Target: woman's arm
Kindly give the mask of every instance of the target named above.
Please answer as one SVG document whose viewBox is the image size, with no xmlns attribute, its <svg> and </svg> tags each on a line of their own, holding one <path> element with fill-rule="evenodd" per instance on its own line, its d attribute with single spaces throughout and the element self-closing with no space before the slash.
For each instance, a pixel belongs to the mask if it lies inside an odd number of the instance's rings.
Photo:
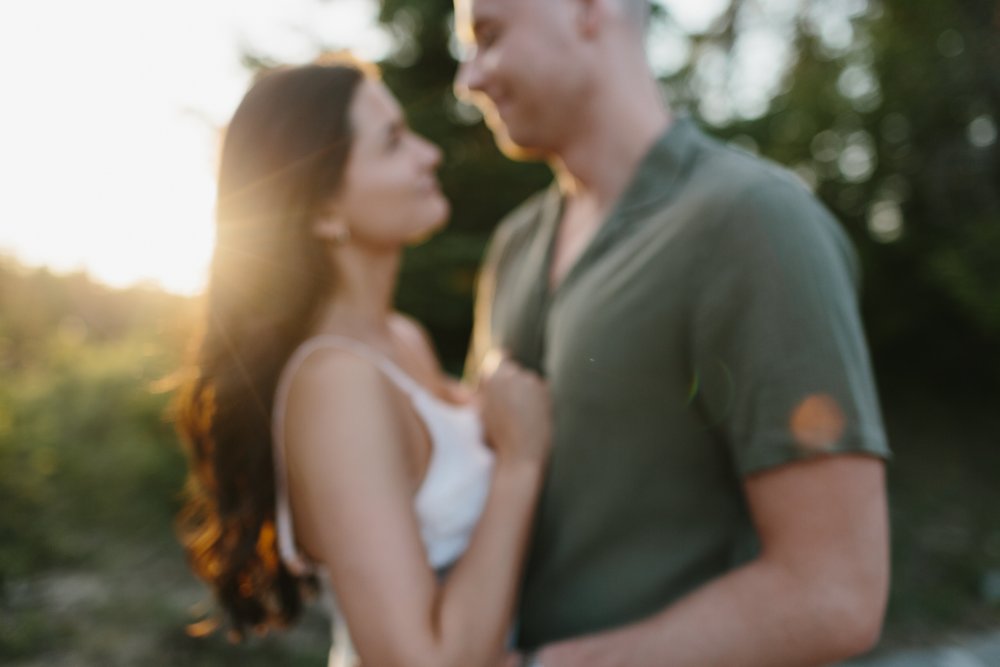
<svg viewBox="0 0 1000 667">
<path fill-rule="evenodd" d="M 406 405 L 376 368 L 366 361 L 336 350 L 317 352 L 310 365 L 301 369 L 289 395 L 286 439 L 290 481 L 300 537 L 314 558 L 326 564 L 340 607 L 351 630 L 352 639 L 366 667 L 402 665 L 433 667 L 491 665 L 502 655 L 511 620 L 534 507 L 541 484 L 548 425 L 529 420 L 519 431 L 518 420 L 493 419 L 513 423 L 500 439 L 493 483 L 482 518 L 465 553 L 442 586 L 428 564 L 413 506 L 412 480 L 406 464 L 406 445 L 402 419 Z M 518 407 L 510 402 L 538 401 L 542 394 L 540 382 L 517 375 L 501 377 L 499 399 L 493 400 L 493 415 Z"/>
</svg>

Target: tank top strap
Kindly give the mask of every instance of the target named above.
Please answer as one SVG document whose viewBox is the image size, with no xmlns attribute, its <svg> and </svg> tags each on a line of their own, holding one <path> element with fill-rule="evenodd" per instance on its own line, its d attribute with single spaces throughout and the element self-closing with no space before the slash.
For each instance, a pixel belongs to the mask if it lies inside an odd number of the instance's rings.
<svg viewBox="0 0 1000 667">
<path fill-rule="evenodd" d="M 331 334 L 321 334 L 306 340 L 294 351 L 283 369 L 275 394 L 272 418 L 273 459 L 275 471 L 276 510 L 275 525 L 279 555 L 291 572 L 298 576 L 313 574 L 316 569 L 299 551 L 294 539 L 294 527 L 288 492 L 288 474 L 284 443 L 285 408 L 292 379 L 302 362 L 313 352 L 324 347 L 333 347 L 345 350 L 365 359 L 375 365 L 398 387 L 412 399 L 423 391 L 419 384 L 387 357 L 359 341 L 343 336 Z"/>
<path fill-rule="evenodd" d="M 309 339 L 303 343 L 302 347 L 306 347 L 306 354 L 317 348 L 325 346 L 336 347 L 348 351 L 373 363 L 405 393 L 411 397 L 415 394 L 421 393 L 423 389 L 411 376 L 404 371 L 393 361 L 380 352 L 367 345 L 349 337 L 332 334 L 321 334 Z"/>
</svg>

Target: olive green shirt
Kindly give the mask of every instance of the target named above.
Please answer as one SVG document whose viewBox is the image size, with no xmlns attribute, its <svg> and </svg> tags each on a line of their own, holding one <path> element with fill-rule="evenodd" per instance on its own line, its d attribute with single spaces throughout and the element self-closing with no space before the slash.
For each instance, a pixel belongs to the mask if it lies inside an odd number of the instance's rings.
<svg viewBox="0 0 1000 667">
<path fill-rule="evenodd" d="M 835 220 L 797 180 L 782 169 L 714 141 L 681 118 L 653 145 L 608 219 L 556 289 L 550 293 L 547 279 L 554 236 L 561 216 L 562 198 L 555 187 L 529 200 L 503 222 L 493 238 L 480 280 L 470 370 L 490 347 L 501 347 L 548 379 L 553 393 L 555 443 L 540 506 L 519 609 L 519 646 L 525 648 L 634 621 L 663 609 L 683 594 L 754 556 L 758 545 L 740 486 L 743 475 L 799 459 L 844 451 L 889 455 L 857 307 L 858 266 L 851 247 Z"/>
</svg>

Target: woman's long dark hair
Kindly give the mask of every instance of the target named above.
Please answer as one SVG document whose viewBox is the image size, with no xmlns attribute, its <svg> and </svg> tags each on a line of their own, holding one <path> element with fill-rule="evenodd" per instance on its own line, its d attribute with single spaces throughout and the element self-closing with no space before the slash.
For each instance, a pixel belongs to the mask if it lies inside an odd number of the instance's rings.
<svg viewBox="0 0 1000 667">
<path fill-rule="evenodd" d="M 216 215 L 217 236 L 207 292 L 206 318 L 173 406 L 176 426 L 186 446 L 190 465 L 185 504 L 178 517 L 178 531 L 194 572 L 209 584 L 240 638 L 249 627 L 257 630 L 290 624 L 302 610 L 303 582 L 291 574 L 278 558 L 275 527 L 275 491 L 271 427 L 272 405 L 278 377 L 288 357 L 306 336 L 320 301 L 329 292 L 332 277 L 324 245 L 310 233 L 316 215 L 340 184 L 351 145 L 350 104 L 359 85 L 371 72 L 370 66 L 342 57 L 319 64 L 273 70 L 259 78 L 242 100 L 225 134 L 219 170 Z"/>
</svg>

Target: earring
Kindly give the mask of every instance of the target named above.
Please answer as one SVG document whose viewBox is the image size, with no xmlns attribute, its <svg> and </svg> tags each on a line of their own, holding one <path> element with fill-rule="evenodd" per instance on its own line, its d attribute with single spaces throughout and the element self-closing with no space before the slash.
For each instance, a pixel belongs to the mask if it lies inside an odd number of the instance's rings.
<svg viewBox="0 0 1000 667">
<path fill-rule="evenodd" d="M 332 230 L 334 243 L 339 246 L 344 245 L 350 241 L 351 237 L 350 229 L 344 224 L 337 224 Z"/>
<path fill-rule="evenodd" d="M 320 215 L 314 222 L 313 231 L 317 236 L 338 246 L 346 245 L 351 239 L 351 232 L 345 218 L 332 211 L 328 211 Z"/>
</svg>

